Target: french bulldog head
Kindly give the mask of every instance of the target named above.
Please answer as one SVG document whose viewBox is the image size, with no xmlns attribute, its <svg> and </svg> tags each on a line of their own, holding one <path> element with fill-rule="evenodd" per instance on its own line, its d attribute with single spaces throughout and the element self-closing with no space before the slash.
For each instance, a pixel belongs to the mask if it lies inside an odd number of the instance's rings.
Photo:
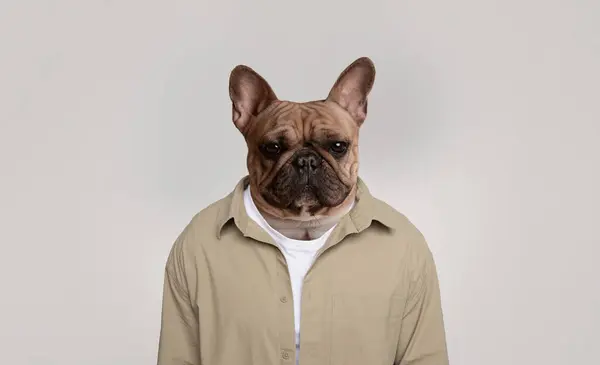
<svg viewBox="0 0 600 365">
<path fill-rule="evenodd" d="M 363 57 L 350 64 L 338 77 L 326 99 L 301 103 L 279 100 L 266 80 L 248 66 L 238 65 L 231 71 L 229 83 L 233 122 L 244 137 L 248 148 L 247 163 L 253 200 L 260 210 L 278 218 L 299 220 L 303 221 L 337 215 L 352 204 L 355 197 L 358 171 L 358 149 L 359 129 L 367 116 L 367 97 L 373 86 L 375 77 L 375 66 L 369 58 Z"/>
</svg>

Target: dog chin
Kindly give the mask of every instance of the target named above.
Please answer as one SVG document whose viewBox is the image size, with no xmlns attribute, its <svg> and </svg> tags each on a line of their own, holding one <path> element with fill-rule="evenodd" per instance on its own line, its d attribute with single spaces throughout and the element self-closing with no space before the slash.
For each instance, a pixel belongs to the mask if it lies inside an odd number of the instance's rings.
<svg viewBox="0 0 600 365">
<path fill-rule="evenodd" d="M 287 188 L 288 191 L 292 190 L 296 192 L 293 197 L 288 196 L 287 199 L 282 199 L 269 190 L 263 191 L 262 196 L 267 203 L 276 208 L 285 210 L 300 215 L 311 215 L 325 208 L 332 208 L 341 205 L 345 200 L 350 192 L 349 188 L 347 193 L 335 198 L 320 193 L 319 188 L 315 186 L 308 185 Z"/>
<path fill-rule="evenodd" d="M 311 187 L 307 186 L 293 201 L 292 205 L 289 208 L 292 210 L 300 212 L 315 212 L 322 208 L 323 206 L 322 202 L 320 202 L 318 196 Z"/>
</svg>

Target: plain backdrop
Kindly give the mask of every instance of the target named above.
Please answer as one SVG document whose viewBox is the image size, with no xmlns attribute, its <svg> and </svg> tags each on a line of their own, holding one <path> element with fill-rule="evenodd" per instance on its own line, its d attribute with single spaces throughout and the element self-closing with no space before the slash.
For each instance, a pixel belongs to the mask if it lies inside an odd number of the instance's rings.
<svg viewBox="0 0 600 365">
<path fill-rule="evenodd" d="M 439 269 L 451 364 L 460 365 L 594 364 L 600 357 L 600 142 L 600 3 L 596 0 L 524 0 L 280 1 L 4 0 L 0 4 L 0 363 L 9 365 L 139 365 L 155 363 L 159 329 L 164 262 L 174 240 L 196 212 L 230 192 L 246 171 L 244 141 L 232 124 L 227 85 L 230 70 L 238 63 L 250 65 L 269 81 L 280 98 L 301 101 L 324 98 L 340 72 L 357 57 L 370 56 L 379 71 L 370 100 L 369 115 L 361 133 L 361 175 L 373 192 L 409 217 L 427 237 Z"/>
</svg>

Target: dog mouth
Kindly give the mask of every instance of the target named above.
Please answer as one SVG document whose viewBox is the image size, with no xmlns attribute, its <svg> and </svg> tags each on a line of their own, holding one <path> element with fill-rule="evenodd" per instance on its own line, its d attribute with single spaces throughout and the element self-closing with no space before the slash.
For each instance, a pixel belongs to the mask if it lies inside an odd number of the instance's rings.
<svg viewBox="0 0 600 365">
<path fill-rule="evenodd" d="M 322 205 L 319 201 L 318 187 L 315 185 L 307 181 L 282 188 L 276 187 L 270 188 L 263 192 L 263 196 L 268 203 L 279 208 L 294 210 L 298 210 L 309 203 L 312 205 Z"/>
<path fill-rule="evenodd" d="M 315 193 L 316 187 L 307 183 L 302 189 L 300 193 L 301 194 L 311 193 Z"/>
<path fill-rule="evenodd" d="M 343 202 L 350 190 L 345 187 L 339 187 L 335 185 L 330 186 L 321 184 L 317 185 L 309 182 L 289 185 L 288 184 L 283 195 L 279 189 L 269 189 L 263 192 L 263 197 L 268 203 L 274 207 L 299 214 L 303 212 L 314 214 L 323 208 L 337 206 Z M 337 194 L 332 193 L 337 190 Z"/>
</svg>

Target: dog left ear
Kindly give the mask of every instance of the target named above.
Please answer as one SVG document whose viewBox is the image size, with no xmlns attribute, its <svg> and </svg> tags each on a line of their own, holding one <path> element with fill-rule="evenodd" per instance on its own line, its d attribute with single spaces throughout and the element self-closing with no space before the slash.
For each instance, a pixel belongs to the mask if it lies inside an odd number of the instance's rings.
<svg viewBox="0 0 600 365">
<path fill-rule="evenodd" d="M 367 57 L 363 57 L 358 59 L 351 64 L 341 73 L 330 92 L 326 100 L 335 102 L 346 110 L 360 126 L 366 118 L 367 112 L 367 97 L 373 86 L 376 72 L 373 62 Z"/>
<path fill-rule="evenodd" d="M 272 89 L 265 79 L 248 66 L 242 65 L 238 65 L 231 71 L 229 82 L 229 93 L 232 104 L 232 118 L 236 127 L 245 135 L 251 122 L 258 114 L 266 109 L 273 101 L 278 100 Z"/>
</svg>

